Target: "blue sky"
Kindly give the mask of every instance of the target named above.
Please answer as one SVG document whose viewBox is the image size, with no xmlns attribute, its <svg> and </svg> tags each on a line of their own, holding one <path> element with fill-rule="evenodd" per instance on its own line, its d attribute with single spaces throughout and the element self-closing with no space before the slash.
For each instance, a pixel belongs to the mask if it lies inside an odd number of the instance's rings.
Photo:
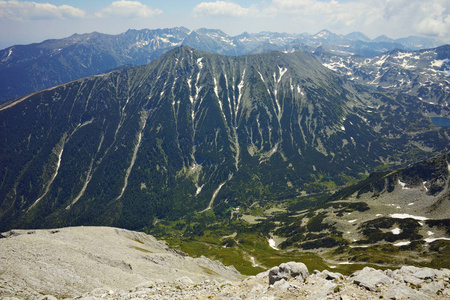
<svg viewBox="0 0 450 300">
<path fill-rule="evenodd" d="M 450 0 L 273 0 L 198 1 L 194 0 L 177 1 L 173 0 L 39 0 L 32 1 L 12 0 L 0 0 L 0 49 L 16 44 L 25 44 L 42 41 L 46 39 L 67 37 L 75 33 L 98 32 L 116 34 L 123 32 L 128 29 L 161 28 L 184 26 L 190 29 L 207 28 L 218 28 L 231 35 L 236 35 L 245 31 L 249 32 L 270 31 L 297 33 L 307 32 L 313 34 L 324 28 L 336 33 L 346 34 L 355 31 L 360 31 L 373 38 L 383 34 L 395 38 L 413 35 L 437 38 L 450 44 Z"/>
</svg>

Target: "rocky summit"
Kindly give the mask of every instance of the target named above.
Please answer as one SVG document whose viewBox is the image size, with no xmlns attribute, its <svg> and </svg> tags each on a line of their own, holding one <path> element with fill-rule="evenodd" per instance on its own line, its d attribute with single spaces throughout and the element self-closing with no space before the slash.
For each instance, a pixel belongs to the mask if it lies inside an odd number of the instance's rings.
<svg viewBox="0 0 450 300">
<path fill-rule="evenodd" d="M 3 233 L 0 240 L 0 298 L 11 297 L 34 299 L 46 294 L 61 298 L 73 298 L 98 288 L 110 290 L 128 290 L 149 281 L 164 282 L 200 283 L 207 279 L 221 282 L 226 280 L 237 281 L 244 277 L 232 267 L 226 267 L 221 263 L 202 257 L 194 259 L 179 251 L 173 250 L 149 235 L 142 233 L 107 227 L 73 227 L 51 230 L 16 230 Z"/>
<path fill-rule="evenodd" d="M 450 299 L 450 270 L 444 269 L 419 268 L 407 265 L 395 270 L 379 270 L 367 267 L 348 276 L 327 270 L 309 270 L 302 262 L 290 262 L 282 264 L 255 276 L 245 277 L 241 275 L 233 268 L 223 266 L 221 263 L 204 258 L 194 259 L 182 253 L 172 250 L 165 245 L 146 234 L 108 227 L 73 227 L 51 230 L 38 230 L 34 231 L 16 230 L 3 233 L 0 242 L 0 298 L 5 299 L 205 299 L 404 299 Z"/>
</svg>

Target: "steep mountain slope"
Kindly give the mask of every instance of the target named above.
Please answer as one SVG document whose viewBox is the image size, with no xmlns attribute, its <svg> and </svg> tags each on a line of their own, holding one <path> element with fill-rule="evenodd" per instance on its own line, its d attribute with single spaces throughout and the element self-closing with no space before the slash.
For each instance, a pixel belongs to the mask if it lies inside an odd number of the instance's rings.
<svg viewBox="0 0 450 300">
<path fill-rule="evenodd" d="M 430 111 L 431 113 L 440 114 L 439 112 L 442 108 L 446 110 L 446 114 L 448 114 L 448 107 L 450 100 L 450 45 L 445 45 L 437 48 L 415 51 L 396 50 L 369 58 L 357 56 L 352 56 L 338 55 L 334 52 L 326 51 L 316 51 L 315 55 L 319 57 L 325 66 L 349 79 L 354 80 L 385 91 L 397 93 L 399 92 L 418 97 L 422 100 L 434 104 L 439 104 L 438 108 Z"/>
<path fill-rule="evenodd" d="M 40 227 L 99 224 L 141 229 L 163 218 L 175 219 L 190 213 L 213 210 L 218 216 L 226 216 L 229 207 L 249 207 L 254 201 L 281 200 L 305 192 L 312 193 L 334 188 L 352 178 L 357 178 L 377 166 L 389 163 L 406 163 L 443 151 L 449 151 L 448 129 L 435 127 L 421 112 L 425 109 L 422 102 L 413 99 L 394 99 L 345 81 L 325 68 L 311 56 L 302 52 L 287 54 L 277 52 L 237 57 L 214 55 L 181 46 L 145 66 L 78 80 L 18 99 L 0 106 L 0 143 L 5 146 L 0 149 L 0 219 L 0 228 L 4 230 L 14 227 Z"/>
<path fill-rule="evenodd" d="M 322 47 L 339 53 L 356 54 L 371 56 L 394 49 L 411 49 L 407 46 L 412 40 L 417 42 L 417 38 L 412 37 L 399 41 L 376 42 L 368 40 L 360 34 L 345 36 L 333 34 L 328 31 L 322 31 L 314 35 L 265 32 L 250 34 L 246 33 L 233 37 L 219 30 L 201 28 L 197 30 L 191 31 L 183 27 L 177 28 L 132 30 L 116 35 L 110 35 L 98 33 L 78 34 L 63 39 L 49 40 L 37 44 L 12 46 L 0 51 L 0 102 L 8 100 L 73 80 L 106 72 L 127 65 L 143 65 L 155 59 L 164 53 L 181 45 L 186 45 L 204 51 L 229 55 L 238 55 L 276 50 L 283 51 L 290 51 L 297 49 L 312 51 L 318 47 Z M 436 41 L 421 39 L 423 46 L 433 45 Z"/>
</svg>

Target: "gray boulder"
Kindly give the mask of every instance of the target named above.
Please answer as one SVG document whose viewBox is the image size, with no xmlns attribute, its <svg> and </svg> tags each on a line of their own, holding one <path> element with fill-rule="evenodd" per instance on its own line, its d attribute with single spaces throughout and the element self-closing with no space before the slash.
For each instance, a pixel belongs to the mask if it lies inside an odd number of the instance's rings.
<svg viewBox="0 0 450 300">
<path fill-rule="evenodd" d="M 319 273 L 320 274 L 318 275 L 327 280 L 337 280 L 342 279 L 345 277 L 340 273 L 331 272 L 327 270 L 323 270 L 323 271 Z"/>
<path fill-rule="evenodd" d="M 284 280 L 288 280 L 291 278 L 295 278 L 299 277 L 303 279 L 307 278 L 309 276 L 309 272 L 305 264 L 296 262 L 290 262 L 286 263 L 282 263 L 279 267 L 274 267 L 269 270 L 269 284 L 272 285 L 277 281 L 284 279 Z"/>
<path fill-rule="evenodd" d="M 419 300 L 423 300 L 430 299 L 429 297 L 407 286 L 403 285 L 391 285 L 388 289 L 383 295 L 384 298 L 389 299 L 400 299 Z"/>
<path fill-rule="evenodd" d="M 310 300 L 326 299 L 328 295 L 329 295 L 333 294 L 338 286 L 337 284 L 321 277 L 320 278 L 321 274 L 317 274 L 317 276 L 311 276 L 307 279 L 308 289 L 308 295 L 307 299 Z"/>
<path fill-rule="evenodd" d="M 415 286 L 419 286 L 423 284 L 425 281 L 422 279 L 421 279 L 409 274 L 403 274 L 402 277 L 403 281 L 410 284 Z"/>
<path fill-rule="evenodd" d="M 385 274 L 381 271 L 368 267 L 366 267 L 360 271 L 353 273 L 353 283 L 363 287 L 371 291 L 377 291 L 379 286 L 383 284 L 388 285 L 392 284 L 392 279 Z"/>
<path fill-rule="evenodd" d="M 424 283 L 420 289 L 421 292 L 432 295 L 437 295 L 438 293 L 439 292 L 444 290 L 445 286 L 443 282 L 441 281 L 432 281 L 434 282 Z"/>
<path fill-rule="evenodd" d="M 417 271 L 412 274 L 413 276 L 422 279 L 432 279 L 437 276 L 437 270 L 434 270 L 430 268 L 421 268 L 421 269 Z"/>
</svg>

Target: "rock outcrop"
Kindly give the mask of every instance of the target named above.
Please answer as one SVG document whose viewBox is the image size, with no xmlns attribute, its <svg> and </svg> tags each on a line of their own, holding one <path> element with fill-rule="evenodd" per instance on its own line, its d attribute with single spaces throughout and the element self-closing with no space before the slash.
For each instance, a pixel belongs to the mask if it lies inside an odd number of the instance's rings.
<svg viewBox="0 0 450 300">
<path fill-rule="evenodd" d="M 129 290 L 136 287 L 149 286 L 148 282 L 166 282 L 175 285 L 197 284 L 205 280 L 230 281 L 238 281 L 244 278 L 234 267 L 227 267 L 219 262 L 204 257 L 192 258 L 181 252 L 172 249 L 152 236 L 143 233 L 108 227 L 70 227 L 54 230 L 16 230 L 1 234 L 0 242 L 0 298 L 13 297 L 35 299 L 42 295 L 52 295 L 58 298 L 76 297 L 92 291 L 105 290 Z"/>
</svg>

